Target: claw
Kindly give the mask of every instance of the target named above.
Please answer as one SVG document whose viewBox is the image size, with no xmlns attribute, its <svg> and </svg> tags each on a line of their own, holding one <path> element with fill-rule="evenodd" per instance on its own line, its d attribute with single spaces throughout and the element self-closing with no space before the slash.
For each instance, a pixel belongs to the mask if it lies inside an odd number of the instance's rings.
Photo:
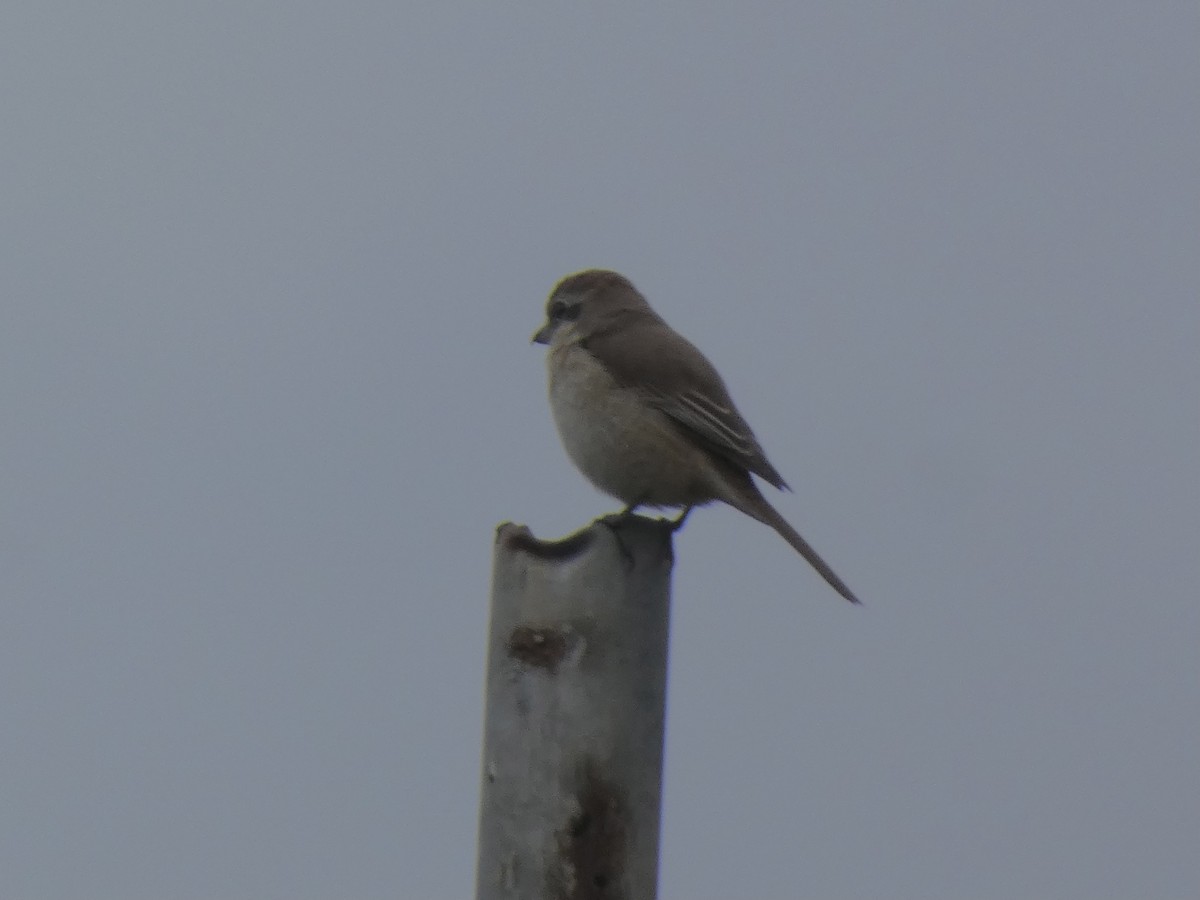
<svg viewBox="0 0 1200 900">
<path fill-rule="evenodd" d="M 672 532 L 678 531 L 682 526 L 693 508 L 693 505 L 687 505 L 676 519 L 667 519 L 670 524 Z"/>
</svg>

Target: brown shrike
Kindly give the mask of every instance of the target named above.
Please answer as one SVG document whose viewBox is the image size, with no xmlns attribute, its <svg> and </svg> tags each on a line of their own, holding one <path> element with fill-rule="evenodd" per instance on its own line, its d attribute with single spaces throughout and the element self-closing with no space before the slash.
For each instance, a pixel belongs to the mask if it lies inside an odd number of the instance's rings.
<svg viewBox="0 0 1200 900">
<path fill-rule="evenodd" d="M 565 277 L 549 295 L 546 322 L 535 334 L 532 341 L 548 345 L 549 400 L 562 442 L 575 465 L 598 489 L 625 502 L 625 515 L 642 506 L 684 508 L 674 527 L 680 526 L 692 508 L 718 499 L 775 529 L 843 597 L 853 603 L 860 602 L 830 567 L 766 500 L 751 477 L 753 473 L 780 490 L 789 489 L 733 403 L 718 372 L 697 348 L 667 325 L 630 281 L 613 271 L 589 270 Z"/>
</svg>

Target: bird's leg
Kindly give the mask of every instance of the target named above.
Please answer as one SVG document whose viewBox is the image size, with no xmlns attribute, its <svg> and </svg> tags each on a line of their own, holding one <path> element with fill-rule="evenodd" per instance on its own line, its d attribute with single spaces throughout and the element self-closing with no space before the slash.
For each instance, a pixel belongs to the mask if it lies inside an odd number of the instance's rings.
<svg viewBox="0 0 1200 900">
<path fill-rule="evenodd" d="M 693 508 L 693 505 L 687 505 L 677 518 L 667 520 L 670 524 L 671 531 L 674 532 L 678 531 L 682 526 Z"/>
<path fill-rule="evenodd" d="M 631 569 L 635 561 L 632 554 L 625 545 L 621 538 L 618 528 L 634 516 L 636 509 L 643 504 L 645 498 L 638 498 L 625 506 L 621 511 L 603 516 L 599 521 L 608 527 L 616 539 L 619 550 Z"/>
<path fill-rule="evenodd" d="M 601 521 L 611 527 L 626 523 L 635 513 L 636 509 L 645 503 L 644 498 L 639 498 L 628 504 L 619 512 L 608 514 L 602 517 Z"/>
<path fill-rule="evenodd" d="M 634 515 L 636 510 L 641 506 L 644 501 L 640 499 L 626 505 L 615 517 L 617 521 L 622 522 L 626 521 Z"/>
</svg>

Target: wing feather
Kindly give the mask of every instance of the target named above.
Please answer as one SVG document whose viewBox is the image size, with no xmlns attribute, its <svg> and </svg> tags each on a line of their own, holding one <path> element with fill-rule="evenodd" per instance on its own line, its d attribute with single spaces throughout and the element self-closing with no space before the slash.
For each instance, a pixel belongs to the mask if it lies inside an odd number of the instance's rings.
<svg viewBox="0 0 1200 900">
<path fill-rule="evenodd" d="M 785 481 L 767 459 L 751 428 L 738 411 L 717 371 L 697 348 L 652 313 L 612 324 L 589 335 L 582 343 L 606 368 L 620 384 L 635 390 L 716 455 L 747 471 L 752 472 L 779 489 L 788 489 Z"/>
</svg>

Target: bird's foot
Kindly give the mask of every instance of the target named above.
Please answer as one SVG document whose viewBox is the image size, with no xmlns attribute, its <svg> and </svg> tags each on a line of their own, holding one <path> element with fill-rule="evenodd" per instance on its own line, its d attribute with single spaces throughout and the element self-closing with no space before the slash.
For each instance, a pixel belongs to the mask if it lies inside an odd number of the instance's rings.
<svg viewBox="0 0 1200 900">
<path fill-rule="evenodd" d="M 693 508 L 693 505 L 687 505 L 677 518 L 671 519 L 664 519 L 663 521 L 667 522 L 672 532 L 676 532 L 681 529 L 685 521 Z"/>
<path fill-rule="evenodd" d="M 640 501 L 628 505 L 620 511 L 600 517 L 597 521 L 609 528 L 616 540 L 622 556 L 631 570 L 635 561 L 633 555 L 627 547 L 621 537 L 619 528 L 626 523 L 633 517 L 637 508 L 641 505 Z"/>
</svg>

